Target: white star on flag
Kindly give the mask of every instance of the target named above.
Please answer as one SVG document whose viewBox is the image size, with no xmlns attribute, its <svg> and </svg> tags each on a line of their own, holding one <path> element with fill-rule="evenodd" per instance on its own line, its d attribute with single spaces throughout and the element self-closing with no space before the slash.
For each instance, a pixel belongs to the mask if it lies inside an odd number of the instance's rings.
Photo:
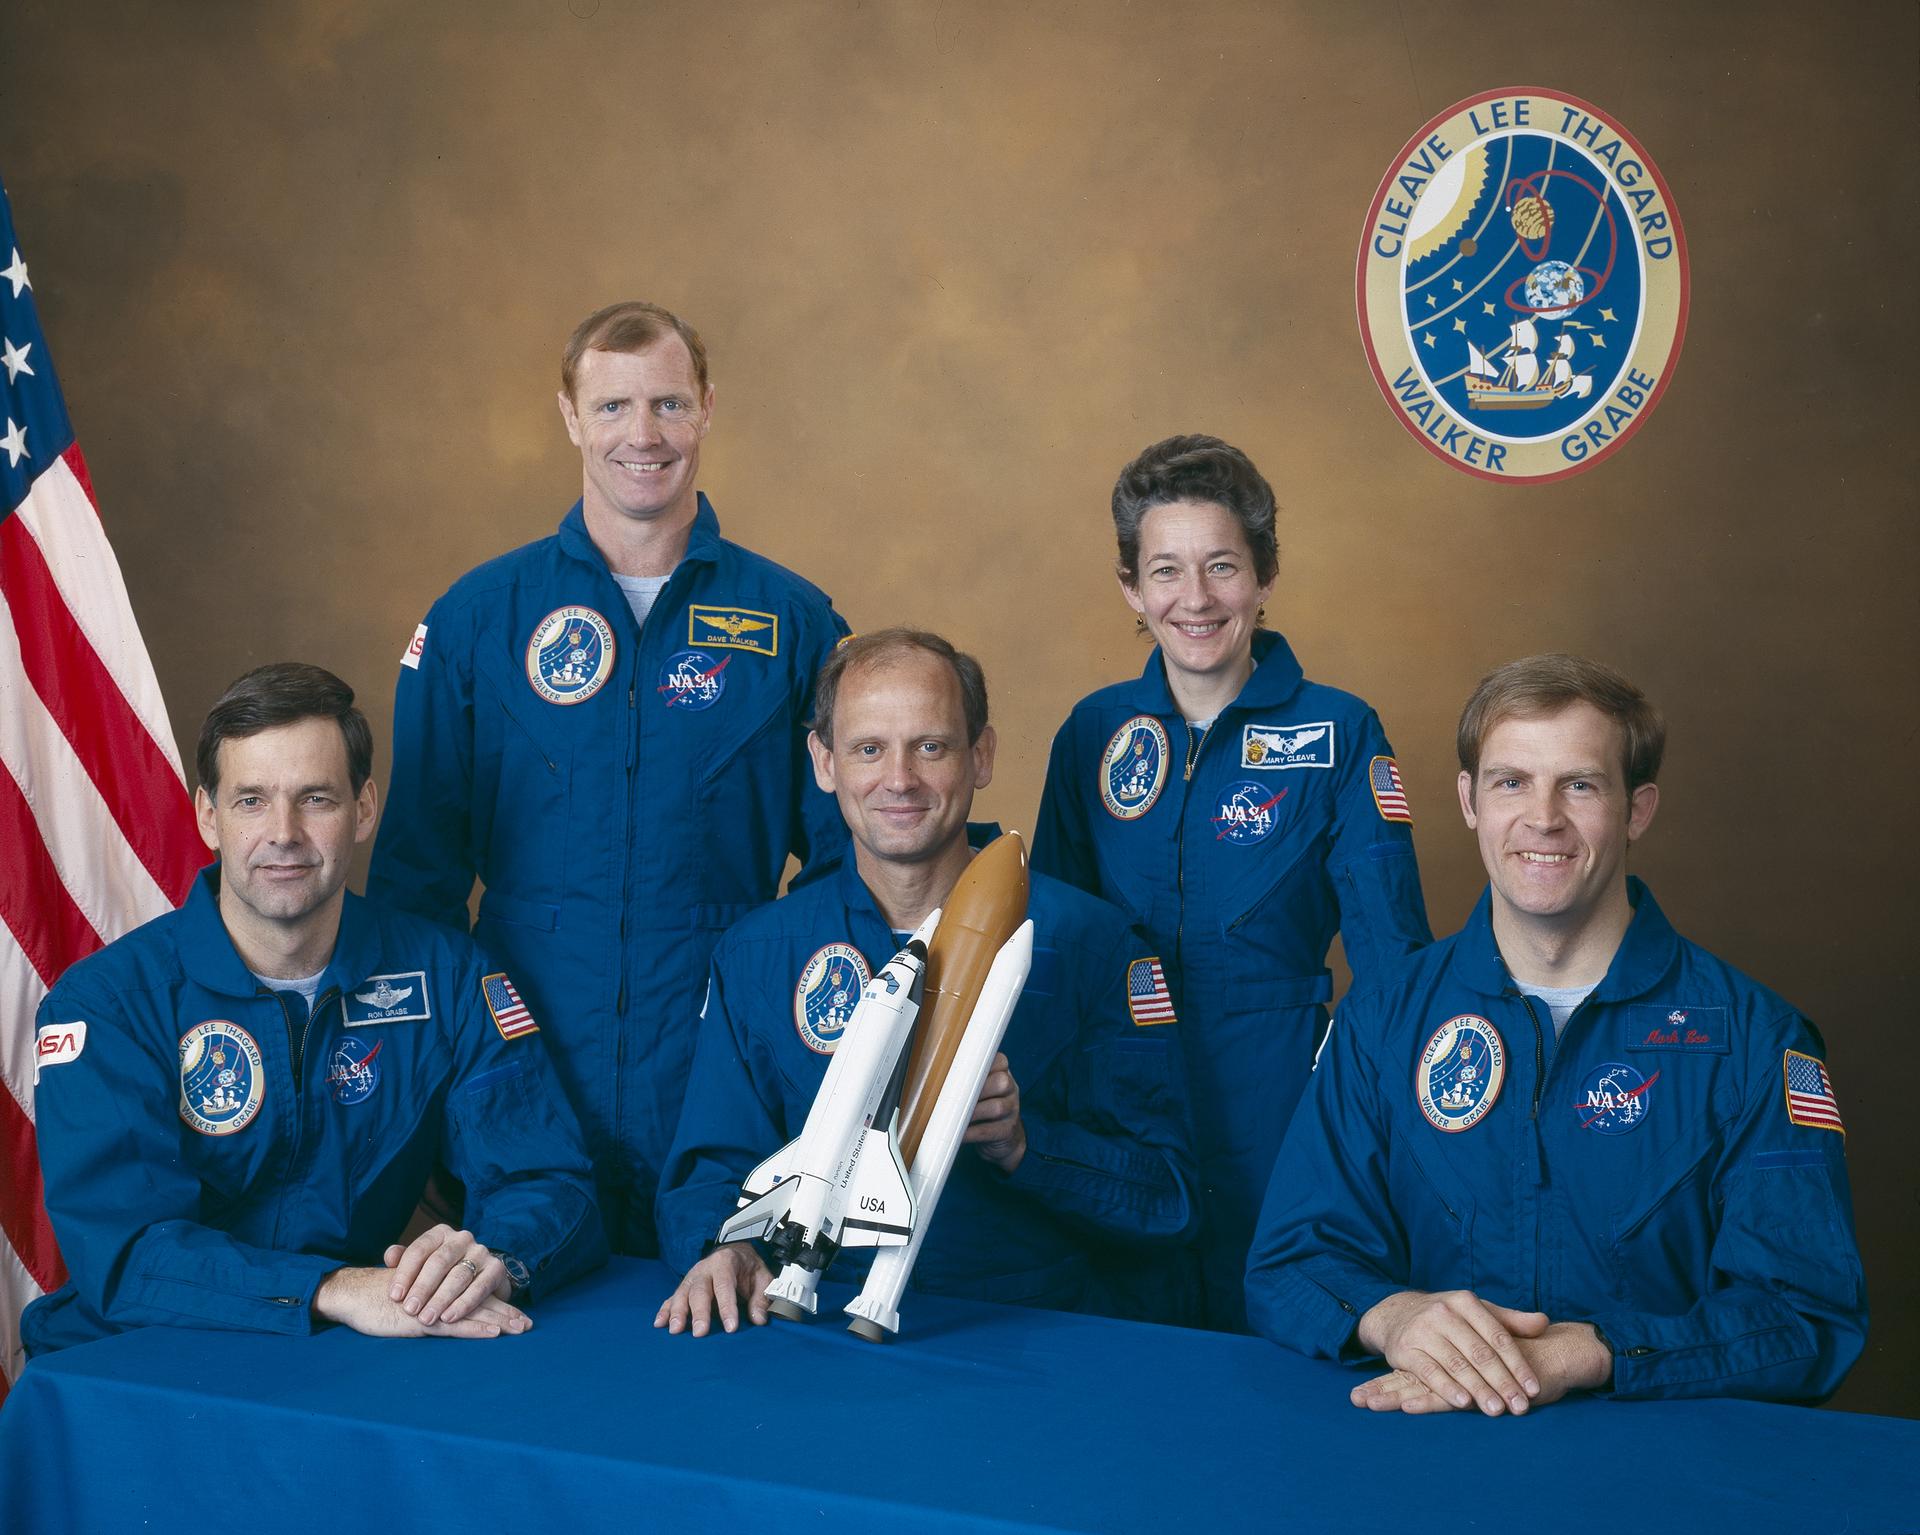
<svg viewBox="0 0 1920 1535">
<path fill-rule="evenodd" d="M 28 270 L 21 258 L 18 248 L 14 247 L 12 251 L 12 264 L 7 268 L 0 271 L 0 276 L 9 279 L 12 285 L 12 296 L 18 298 L 23 288 L 30 288 L 31 284 L 28 280 Z"/>
<path fill-rule="evenodd" d="M 8 383 L 12 384 L 21 372 L 34 376 L 34 370 L 27 361 L 27 355 L 34 345 L 30 342 L 17 349 L 9 338 L 0 337 L 0 365 L 4 365 L 7 371 Z"/>
<path fill-rule="evenodd" d="M 4 437 L 0 439 L 0 445 L 8 454 L 10 468 L 15 466 L 27 453 L 24 428 L 9 418 L 7 422 L 8 431 Z"/>
</svg>

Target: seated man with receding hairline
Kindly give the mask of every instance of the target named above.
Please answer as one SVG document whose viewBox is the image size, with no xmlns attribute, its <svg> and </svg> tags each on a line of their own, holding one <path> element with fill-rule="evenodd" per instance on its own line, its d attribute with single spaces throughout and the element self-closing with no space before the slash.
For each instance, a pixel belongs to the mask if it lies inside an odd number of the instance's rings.
<svg viewBox="0 0 1920 1535">
<path fill-rule="evenodd" d="M 769 1269 L 750 1242 L 707 1249 L 755 1165 L 800 1133 L 862 988 L 952 890 L 974 853 L 967 813 L 991 776 L 995 743 L 980 665 L 936 635 L 894 628 L 844 641 L 820 672 L 810 747 L 817 783 L 834 794 L 853 839 L 841 866 L 736 923 L 715 951 L 691 1078 L 656 1212 L 665 1255 L 687 1278 L 659 1309 L 654 1325 L 704 1336 L 716 1317 L 724 1331 L 767 1321 Z M 1184 1075 L 1171 1010 L 1132 1002 L 1128 982 L 1158 968 L 1117 908 L 1037 874 L 1028 898 L 1035 943 L 1032 967 L 935 1214 L 910 1284 L 916 1290 L 1071 1310 L 1106 1309 L 1105 1266 L 1114 1255 L 1187 1239 L 1197 1219 Z M 868 1252 L 842 1255 L 832 1277 L 853 1278 Z"/>
</svg>

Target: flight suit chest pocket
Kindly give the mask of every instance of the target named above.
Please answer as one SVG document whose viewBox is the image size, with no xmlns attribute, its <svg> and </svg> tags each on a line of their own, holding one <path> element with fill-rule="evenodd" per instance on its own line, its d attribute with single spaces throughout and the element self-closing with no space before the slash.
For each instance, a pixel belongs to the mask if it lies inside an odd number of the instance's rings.
<svg viewBox="0 0 1920 1535">
<path fill-rule="evenodd" d="M 752 688 L 744 677 L 734 685 L 741 696 L 733 709 L 705 711 L 714 718 L 700 718 L 699 741 L 696 749 L 702 794 L 741 775 L 747 780 L 763 780 L 770 775 L 784 785 L 788 773 L 791 753 L 786 727 L 791 705 L 790 694 L 767 678 L 762 687 Z"/>
<path fill-rule="evenodd" d="M 542 715 L 584 714 L 600 703 L 599 698 L 571 708 L 541 702 L 523 685 L 516 691 L 508 681 L 484 672 L 474 700 L 474 774 L 476 814 L 484 818 L 492 806 L 492 825 L 476 825 L 475 833 L 487 846 L 486 867 L 492 878 L 516 887 L 538 881 L 540 868 L 558 870 L 565 866 L 565 832 L 570 818 L 573 750 L 571 729 Z M 526 835 L 526 827 L 541 827 L 539 836 Z"/>
<path fill-rule="evenodd" d="M 751 901 L 771 896 L 795 837 L 792 810 L 795 801 L 792 702 L 781 677 L 767 674 L 734 682 L 723 701 L 702 715 L 668 722 L 667 736 L 685 736 L 669 749 L 684 750 L 697 773 L 697 813 L 691 824 L 704 844 L 725 854 L 701 859 L 701 893 L 708 902 Z M 735 668 L 769 665 L 762 657 L 734 656 Z"/>
<path fill-rule="evenodd" d="M 593 747 L 607 729 L 606 710 L 624 707 L 617 702 L 618 686 L 610 686 L 566 703 L 543 698 L 531 687 L 525 674 L 502 657 L 481 655 L 475 660 L 475 735 L 477 751 L 530 752 L 544 769 L 564 774 L 575 745 Z"/>
<path fill-rule="evenodd" d="M 1670 1146 L 1658 1158 L 1644 1159 L 1634 1169 L 1617 1171 L 1611 1180 L 1618 1186 L 1609 1255 L 1613 1293 L 1621 1303 L 1651 1304 L 1658 1302 L 1685 1309 L 1684 1295 L 1705 1291 L 1713 1233 L 1718 1223 L 1713 1184 L 1717 1155 L 1716 1143 L 1695 1140 Z"/>
<path fill-rule="evenodd" d="M 214 1138 L 196 1132 L 184 1123 L 181 1128 L 186 1161 L 202 1186 L 202 1221 L 214 1222 L 247 1198 L 260 1168 L 273 1155 L 275 1136 L 267 1125 L 256 1124 L 234 1135 Z M 257 1137 L 248 1141 L 249 1130 Z"/>
<path fill-rule="evenodd" d="M 426 1123 L 439 1117 L 440 1087 L 451 1069 L 451 1054 L 436 1039 L 430 1043 L 400 1031 L 430 1029 L 430 1024 L 408 1022 L 345 1030 L 329 1043 L 323 1083 L 330 1100 L 326 1110 L 345 1143 L 352 1147 L 352 1173 L 355 1186 L 360 1188 L 383 1167 L 410 1155 L 423 1131 L 437 1143 L 437 1126 Z"/>
<path fill-rule="evenodd" d="M 1242 869 L 1214 870 L 1226 877 L 1219 887 L 1224 977 L 1236 993 L 1288 977 L 1305 977 L 1319 971 L 1338 916 L 1324 872 L 1326 844 L 1323 838 L 1303 832 L 1293 836 L 1276 835 L 1272 846 Z M 1327 999 L 1316 996 L 1271 1001 L 1268 1006 L 1293 1005 Z"/>
<path fill-rule="evenodd" d="M 1474 1204 L 1457 1181 L 1447 1175 L 1445 1164 L 1436 1152 L 1425 1158 L 1415 1150 L 1413 1137 L 1395 1139 L 1390 1174 L 1395 1209 L 1406 1229 L 1411 1266 L 1410 1281 L 1414 1287 L 1424 1289 L 1479 1288 L 1473 1248 Z"/>
</svg>

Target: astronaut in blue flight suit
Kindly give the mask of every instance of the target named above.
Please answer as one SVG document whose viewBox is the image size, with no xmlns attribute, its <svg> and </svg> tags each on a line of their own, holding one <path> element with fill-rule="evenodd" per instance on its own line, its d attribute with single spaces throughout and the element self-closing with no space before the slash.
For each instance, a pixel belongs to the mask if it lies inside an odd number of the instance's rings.
<svg viewBox="0 0 1920 1535">
<path fill-rule="evenodd" d="M 1460 799 L 1491 881 L 1465 930 L 1417 955 L 1394 982 L 1344 1001 L 1274 1171 L 1248 1267 L 1248 1310 L 1257 1330 L 1304 1353 L 1390 1369 L 1352 1390 L 1353 1403 L 1376 1410 L 1522 1412 L 1580 1388 L 1631 1398 L 1717 1395 L 1813 1401 L 1833 1392 L 1864 1346 L 1867 1316 L 1837 1104 L 1816 1028 L 1782 999 L 1675 933 L 1643 884 L 1625 875 L 1626 851 L 1653 819 L 1665 726 L 1641 694 L 1615 672 L 1571 656 L 1514 661 L 1484 679 L 1460 721 Z"/>
<path fill-rule="evenodd" d="M 67 970 L 38 1014 L 36 1111 L 46 1204 L 71 1277 L 24 1312 L 23 1342 L 36 1355 L 134 1326 L 161 1324 L 301 1334 L 328 1320 L 381 1336 L 495 1337 L 527 1330 L 523 1305 L 604 1261 L 605 1245 L 581 1135 L 514 984 L 463 936 L 350 896 L 344 888 L 351 849 L 370 835 L 376 810 L 368 729 L 345 684 L 319 668 L 284 663 L 248 673 L 215 706 L 200 737 L 198 810 L 203 838 L 221 854 L 183 905 Z M 466 1181 L 469 1231 L 437 1226 L 399 1243 L 436 1159 Z"/>
<path fill-rule="evenodd" d="M 1164 1259 L 1157 1281 L 1187 1295 L 1177 1320 L 1242 1329 L 1245 1253 L 1273 1159 L 1323 1033 L 1332 990 L 1326 957 L 1337 929 L 1357 985 L 1377 980 L 1430 936 L 1416 866 L 1407 798 L 1379 719 L 1361 698 L 1307 681 L 1286 639 L 1258 628 L 1277 570 L 1274 492 L 1243 452 L 1213 438 L 1190 435 L 1154 444 L 1123 470 L 1113 495 L 1121 590 L 1157 645 L 1138 680 L 1102 688 L 1077 704 L 1055 738 L 1035 838 L 1034 867 L 1115 903 L 1160 947 L 1179 1009 L 1191 1081 L 1205 1223 L 1194 1255 Z"/>
<path fill-rule="evenodd" d="M 945 898 L 971 857 L 966 819 L 974 790 L 989 782 L 995 745 L 979 665 L 935 636 L 893 629 L 847 641 L 821 674 L 812 754 L 821 783 L 834 791 L 852 834 L 852 857 L 735 926 L 716 949 L 692 1078 L 658 1205 L 664 1255 L 688 1277 L 660 1308 L 655 1325 L 704 1335 L 716 1313 L 724 1329 L 766 1321 L 768 1269 L 748 1242 L 702 1252 L 736 1204 L 742 1178 L 802 1129 L 837 1041 L 866 981 Z M 1171 1012 L 1156 964 L 1115 909 L 1044 877 L 1033 877 L 1028 908 L 1036 930 L 1033 967 L 977 1106 L 912 1279 L 915 1289 L 1062 1309 L 1103 1308 L 1102 1268 L 1112 1254 L 1187 1237 L 1195 1220 L 1183 1075 Z M 863 1266 L 843 1256 L 834 1277 L 855 1277 Z"/>
<path fill-rule="evenodd" d="M 787 570 L 724 539 L 695 478 L 713 404 L 704 348 L 690 327 L 656 306 L 626 302 L 598 312 L 578 326 L 563 355 L 560 413 L 583 461 L 583 494 L 553 535 L 478 567 L 434 603 L 403 659 L 396 695 L 391 805 L 372 860 L 369 894 L 464 931 L 476 876 L 484 887 L 473 934 L 508 967 L 546 1030 L 560 1075 L 587 1134 L 614 1249 L 646 1256 L 656 1251 L 652 1202 L 691 1062 L 694 1024 L 712 945 L 735 919 L 775 895 L 789 853 L 809 862 L 836 852 L 846 835 L 830 798 L 814 788 L 804 743 L 813 676 L 846 627 L 822 592 Z"/>
</svg>

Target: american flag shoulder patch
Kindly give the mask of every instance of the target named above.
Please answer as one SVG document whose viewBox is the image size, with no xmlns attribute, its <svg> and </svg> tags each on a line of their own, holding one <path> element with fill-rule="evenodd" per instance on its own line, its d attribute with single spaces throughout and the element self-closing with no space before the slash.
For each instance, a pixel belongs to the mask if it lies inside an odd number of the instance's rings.
<svg viewBox="0 0 1920 1535">
<path fill-rule="evenodd" d="M 1830 1079 L 1823 1063 L 1816 1057 L 1790 1049 L 1785 1052 L 1783 1067 L 1787 1111 L 1792 1124 L 1845 1132 Z"/>
<path fill-rule="evenodd" d="M 1127 973 L 1127 1000 L 1130 1014 L 1136 1027 L 1177 1021 L 1164 971 L 1157 956 L 1132 960 Z"/>
<path fill-rule="evenodd" d="M 507 975 L 501 972 L 483 976 L 481 983 L 483 997 L 497 1029 L 503 1039 L 511 1040 L 538 1031 L 537 1024 Z"/>
<path fill-rule="evenodd" d="M 1413 821 L 1403 782 L 1395 760 L 1389 756 L 1380 755 L 1372 757 L 1369 769 L 1369 784 L 1378 811 L 1383 820 L 1411 825 Z"/>
</svg>

